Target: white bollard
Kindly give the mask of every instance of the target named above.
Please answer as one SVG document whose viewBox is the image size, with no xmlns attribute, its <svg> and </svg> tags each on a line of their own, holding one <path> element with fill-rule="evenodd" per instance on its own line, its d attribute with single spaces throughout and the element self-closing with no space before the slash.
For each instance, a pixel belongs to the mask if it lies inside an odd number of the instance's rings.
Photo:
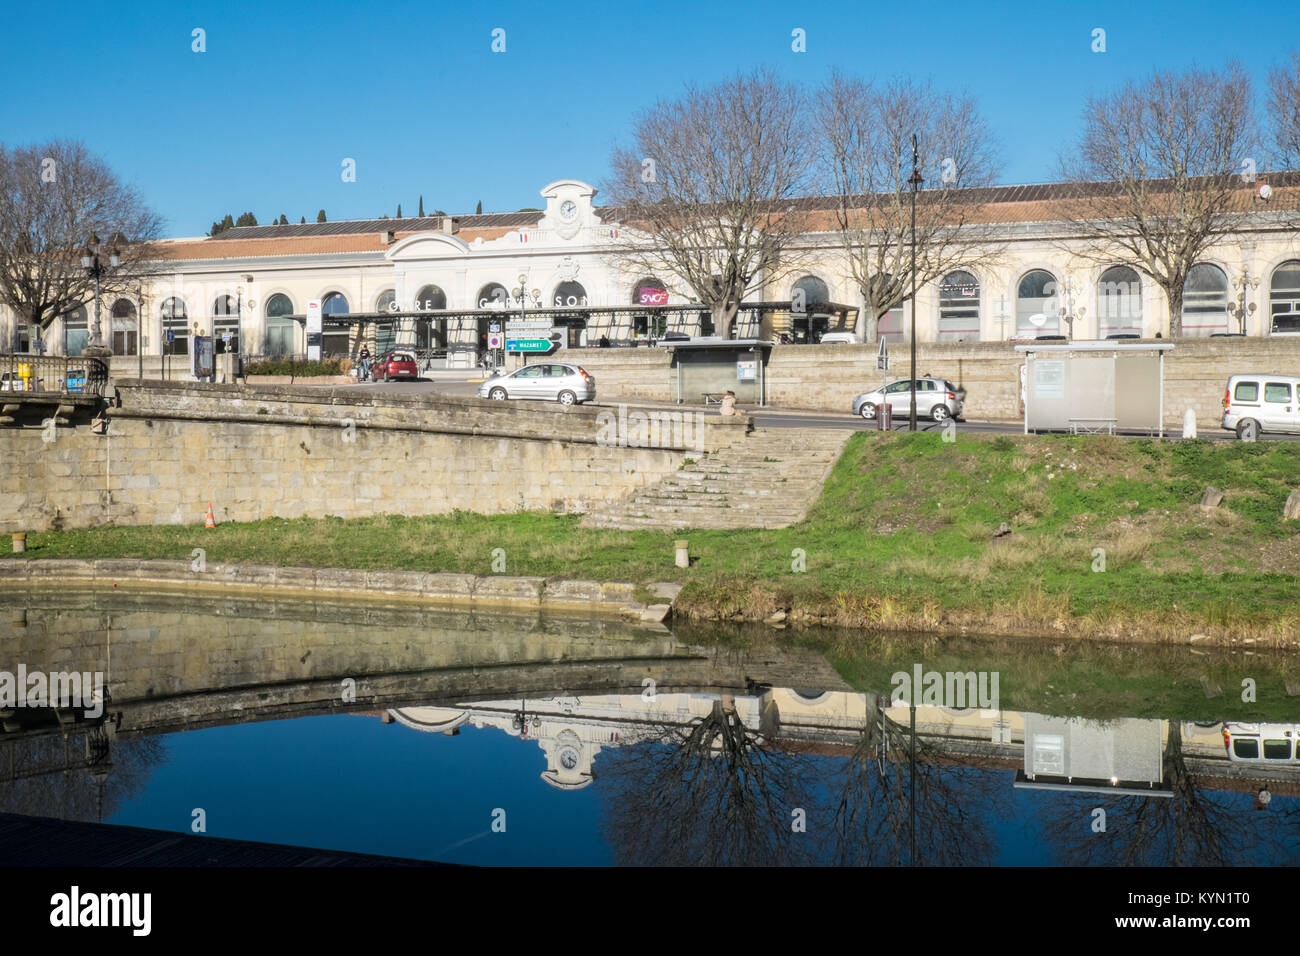
<svg viewBox="0 0 1300 956">
<path fill-rule="evenodd" d="M 688 568 L 690 563 L 689 560 L 689 553 L 688 540 L 682 539 L 675 540 L 675 563 L 678 568 Z"/>
<path fill-rule="evenodd" d="M 1189 408 L 1185 413 L 1183 420 L 1183 428 L 1182 437 L 1186 439 L 1193 439 L 1197 438 L 1197 427 L 1195 411 Z"/>
</svg>

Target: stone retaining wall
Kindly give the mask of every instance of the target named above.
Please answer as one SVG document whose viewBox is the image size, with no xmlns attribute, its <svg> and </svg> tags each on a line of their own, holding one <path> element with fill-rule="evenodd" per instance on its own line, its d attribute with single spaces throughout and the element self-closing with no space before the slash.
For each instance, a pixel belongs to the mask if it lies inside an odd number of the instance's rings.
<svg viewBox="0 0 1300 956">
<path fill-rule="evenodd" d="M 1300 337 L 1270 338 L 1178 339 L 1165 359 L 1165 423 L 1176 429 L 1188 407 L 1195 410 L 1200 429 L 1218 428 L 1227 378 L 1232 374 L 1255 371 L 1300 375 Z M 876 369 L 877 345 L 828 345 L 824 346 L 778 346 L 773 348 L 766 374 L 769 404 L 780 407 L 849 413 L 853 397 L 880 384 L 882 373 Z M 918 374 L 946 378 L 967 388 L 966 418 L 980 420 L 1019 420 L 1019 369 L 1025 358 L 1008 342 L 917 343 Z M 578 361 L 597 378 L 603 393 L 663 401 L 675 399 L 669 351 L 649 348 L 624 350 L 583 350 Z M 891 367 L 886 376 L 889 381 L 907 377 L 909 358 L 906 344 L 894 344 L 889 348 Z"/>
<path fill-rule="evenodd" d="M 306 386 L 251 388 L 234 385 L 118 382 L 122 406 L 110 410 L 111 424 L 103 436 L 86 427 L 56 429 L 53 442 L 42 429 L 0 428 L 0 533 L 96 525 L 200 524 L 210 501 L 218 521 L 250 521 L 273 517 L 360 517 L 381 514 L 430 515 L 462 510 L 491 514 L 519 510 L 588 511 L 594 504 L 615 500 L 678 469 L 686 458 L 700 453 L 678 433 L 660 435 L 655 448 L 626 447 L 603 440 L 598 408 L 533 406 L 436 395 L 395 396 Z M 750 421 L 712 416 L 702 422 L 700 442 L 711 449 L 744 438 Z"/>
</svg>

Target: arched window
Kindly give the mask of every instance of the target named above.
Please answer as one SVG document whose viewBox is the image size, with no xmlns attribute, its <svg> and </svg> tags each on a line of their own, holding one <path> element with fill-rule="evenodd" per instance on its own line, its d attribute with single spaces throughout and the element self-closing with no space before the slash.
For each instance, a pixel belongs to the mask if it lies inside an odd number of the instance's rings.
<svg viewBox="0 0 1300 956">
<path fill-rule="evenodd" d="M 584 307 L 588 304 L 586 290 L 581 284 L 575 281 L 566 281 L 561 283 L 556 287 L 552 304 L 554 308 L 577 307 Z"/>
<path fill-rule="evenodd" d="M 509 298 L 509 291 L 499 283 L 490 283 L 481 288 L 476 298 L 476 308 L 499 310 L 506 308 Z"/>
<path fill-rule="evenodd" d="M 111 346 L 115 355 L 136 355 L 138 346 L 137 335 L 138 330 L 135 304 L 125 298 L 118 298 L 111 307 Z"/>
<path fill-rule="evenodd" d="M 69 356 L 81 356 L 88 343 L 88 328 L 87 309 L 80 305 L 64 314 L 65 354 Z"/>
<path fill-rule="evenodd" d="M 441 288 L 436 285 L 429 284 L 422 287 L 417 295 L 412 307 L 417 311 L 441 310 L 446 309 L 447 305 L 446 295 Z"/>
<path fill-rule="evenodd" d="M 632 293 L 632 305 L 666 305 L 668 301 L 668 294 L 665 284 L 659 279 L 652 277 L 645 277 L 634 286 Z"/>
<path fill-rule="evenodd" d="M 294 311 L 293 303 L 287 295 L 276 293 L 269 297 L 265 305 L 266 325 L 266 335 L 265 354 L 272 356 L 285 356 L 294 354 L 295 335 L 294 322 L 290 317 Z"/>
<path fill-rule="evenodd" d="M 1203 337 L 1228 331 L 1228 280 L 1223 270 L 1212 264 L 1202 263 L 1191 267 L 1184 285 L 1182 316 L 1182 335 L 1190 337 Z"/>
<path fill-rule="evenodd" d="M 939 320 L 938 341 L 978 341 L 980 337 L 980 289 L 978 281 L 969 271 L 955 271 L 944 277 L 939 286 Z"/>
<path fill-rule="evenodd" d="M 1142 303 L 1140 278 L 1137 271 L 1127 266 L 1114 266 L 1105 270 L 1099 278 L 1097 292 L 1098 337 L 1103 339 L 1110 335 L 1121 334 L 1142 334 Z"/>
<path fill-rule="evenodd" d="M 160 309 L 163 333 L 162 354 L 175 355 L 187 355 L 190 331 L 187 307 L 183 299 L 172 296 L 162 302 Z"/>
<path fill-rule="evenodd" d="M 1300 334 L 1300 260 L 1291 260 L 1281 264 L 1274 271 L 1270 285 L 1269 307 L 1270 323 L 1270 334 Z"/>
<path fill-rule="evenodd" d="M 807 312 L 825 312 L 825 306 L 830 302 L 830 294 L 827 284 L 822 280 L 814 276 L 806 276 L 794 283 L 791 292 L 791 311 L 795 313 L 802 311 Z"/>
<path fill-rule="evenodd" d="M 331 320 L 329 316 L 347 316 L 350 312 L 350 307 L 346 296 L 339 292 L 331 292 L 325 296 L 322 302 L 322 355 L 326 357 L 345 357 L 349 355 L 351 323 L 345 320 L 335 319 Z"/>
<path fill-rule="evenodd" d="M 1045 334 L 1060 334 L 1060 308 L 1058 296 L 1058 284 L 1054 275 L 1044 270 L 1032 270 L 1024 275 L 1018 284 L 1016 310 L 1016 338 L 1032 339 Z"/>
</svg>

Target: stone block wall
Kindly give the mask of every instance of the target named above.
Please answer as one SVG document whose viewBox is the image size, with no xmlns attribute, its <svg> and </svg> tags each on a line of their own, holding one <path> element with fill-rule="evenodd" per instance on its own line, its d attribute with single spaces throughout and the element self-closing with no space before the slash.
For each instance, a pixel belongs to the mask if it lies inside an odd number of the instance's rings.
<svg viewBox="0 0 1300 956">
<path fill-rule="evenodd" d="M 598 441 L 598 409 L 530 408 L 511 403 L 429 396 L 358 396 L 355 391 L 300 387 L 250 389 L 237 386 L 119 382 L 122 406 L 112 410 L 108 434 L 96 435 L 87 427 L 59 428 L 50 443 L 37 428 L 0 428 L 0 533 L 98 525 L 200 524 L 210 501 L 218 522 L 300 517 L 442 514 L 461 509 L 485 514 L 527 510 L 586 511 L 598 503 L 615 500 L 678 469 L 693 450 L 685 447 L 626 448 Z M 704 430 L 709 447 L 743 437 L 748 421 L 712 418 Z"/>
</svg>

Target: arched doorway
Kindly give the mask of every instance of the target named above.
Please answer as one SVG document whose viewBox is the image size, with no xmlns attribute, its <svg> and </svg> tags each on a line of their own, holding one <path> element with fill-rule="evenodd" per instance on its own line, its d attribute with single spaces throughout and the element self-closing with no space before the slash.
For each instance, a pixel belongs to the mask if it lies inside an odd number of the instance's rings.
<svg viewBox="0 0 1300 956">
<path fill-rule="evenodd" d="M 332 316 L 344 316 L 350 314 L 350 307 L 346 296 L 340 292 L 330 292 L 322 302 L 322 357 L 347 358 L 350 353 L 350 341 L 351 323 L 337 318 L 331 319 Z"/>
<path fill-rule="evenodd" d="M 266 329 L 264 351 L 269 356 L 286 356 L 294 354 L 294 321 L 288 317 L 293 314 L 293 303 L 287 295 L 276 293 L 267 300 L 265 308 L 265 325 Z"/>
<path fill-rule="evenodd" d="M 111 307 L 111 347 L 115 355 L 137 355 L 138 342 L 137 340 L 138 326 L 136 308 L 133 302 L 125 298 L 118 298 Z"/>
<path fill-rule="evenodd" d="M 588 344 L 586 340 L 587 316 L 585 311 L 588 301 L 586 290 L 579 282 L 569 280 L 560 283 L 556 288 L 552 297 L 552 307 L 557 308 L 573 308 L 574 312 L 566 314 L 556 314 L 553 319 L 554 326 L 565 329 L 565 345 L 569 348 L 578 348 Z"/>
<path fill-rule="evenodd" d="M 416 349 L 445 349 L 447 344 L 443 324 L 445 320 L 420 318 L 415 322 Z M 420 312 L 445 310 L 447 306 L 447 299 L 443 290 L 437 285 L 427 284 L 419 290 L 413 303 L 414 310 Z"/>
<path fill-rule="evenodd" d="M 175 356 L 189 354 L 190 327 L 187 307 L 183 299 L 175 295 L 164 300 L 160 308 L 163 335 L 162 354 Z"/>
<path fill-rule="evenodd" d="M 234 296 L 223 295 L 214 300 L 211 313 L 214 354 L 234 353 L 240 351 L 240 302 Z"/>
</svg>

